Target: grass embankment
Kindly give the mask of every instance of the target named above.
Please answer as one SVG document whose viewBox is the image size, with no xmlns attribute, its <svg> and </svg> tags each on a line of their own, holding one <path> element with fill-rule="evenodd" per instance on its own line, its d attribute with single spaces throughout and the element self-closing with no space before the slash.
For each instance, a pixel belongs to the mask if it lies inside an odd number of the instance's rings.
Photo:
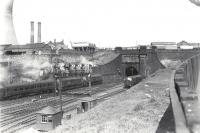
<svg viewBox="0 0 200 133">
<path fill-rule="evenodd" d="M 66 133 L 155 133 L 159 123 L 163 115 L 169 104 L 169 92 L 168 83 L 170 78 L 171 70 L 161 70 L 154 76 L 142 81 L 142 82 L 128 90 L 109 99 L 109 100 L 105 101 L 86 113 L 78 115 L 78 116 L 70 120 L 63 120 L 63 125 L 51 132 L 61 133 L 59 132 Z"/>
</svg>

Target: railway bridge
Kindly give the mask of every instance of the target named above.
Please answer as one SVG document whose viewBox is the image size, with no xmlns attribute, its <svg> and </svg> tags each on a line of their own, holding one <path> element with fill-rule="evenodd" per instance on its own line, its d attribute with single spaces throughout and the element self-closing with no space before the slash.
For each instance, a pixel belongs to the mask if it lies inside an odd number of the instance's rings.
<svg viewBox="0 0 200 133">
<path fill-rule="evenodd" d="M 111 79 L 109 80 L 113 79 L 113 75 L 115 76 L 119 74 L 120 73 L 122 77 L 124 77 L 132 75 L 140 74 L 144 76 L 147 76 L 155 72 L 156 70 L 161 69 L 165 67 L 161 62 L 164 60 L 180 61 L 181 62 L 199 53 L 200 53 L 200 49 L 189 49 L 185 50 L 177 49 L 171 50 L 151 48 L 152 49 L 146 49 L 146 47 L 142 47 L 139 49 L 127 49 L 123 47 L 119 49 L 115 49 L 115 53 L 119 54 L 112 60 L 107 63 L 94 68 L 93 67 L 94 73 L 98 73 L 104 76 L 105 77 L 111 77 L 104 80 Z"/>
<path fill-rule="evenodd" d="M 129 50 L 127 49 L 120 51 L 121 57 L 121 68 L 123 73 L 124 71 L 124 75 L 127 76 L 133 75 L 140 74 L 144 76 L 147 76 L 152 73 L 159 69 L 164 68 L 164 67 L 160 62 L 158 58 L 157 53 L 155 48 L 151 49 L 146 49 L 146 47 L 142 47 L 139 49 L 135 49 Z"/>
<path fill-rule="evenodd" d="M 157 48 L 146 49 L 145 46 L 143 46 L 139 49 L 123 49 L 116 52 L 119 52 L 121 56 L 121 70 L 125 76 L 133 75 L 136 74 L 140 74 L 146 76 L 155 72 L 156 70 L 161 69 L 165 67 L 161 62 L 164 60 L 178 61 L 182 62 L 187 59 L 193 56 L 198 54 L 200 51 L 199 49 L 184 49 L 186 50 L 180 49 L 169 50 L 163 49 L 155 49 Z"/>
</svg>

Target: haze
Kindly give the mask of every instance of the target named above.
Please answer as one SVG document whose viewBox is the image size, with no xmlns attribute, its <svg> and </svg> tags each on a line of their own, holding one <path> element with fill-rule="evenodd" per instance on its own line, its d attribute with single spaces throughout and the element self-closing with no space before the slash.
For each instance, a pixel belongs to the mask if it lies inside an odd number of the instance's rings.
<svg viewBox="0 0 200 133">
<path fill-rule="evenodd" d="M 178 42 L 182 40 L 185 40 L 189 42 L 200 42 L 200 7 L 194 5 L 188 0 L 153 0 L 149 1 L 133 0 L 15 0 L 14 4 L 13 15 L 14 24 L 19 44 L 24 44 L 30 42 L 30 21 L 35 21 L 35 37 L 37 32 L 37 22 L 41 20 L 42 26 L 42 41 L 44 42 L 55 39 L 60 40 L 64 39 L 67 45 L 70 41 L 74 42 L 87 41 L 94 43 L 99 47 L 131 46 L 142 44 L 149 44 L 154 41 L 171 41 Z"/>
</svg>

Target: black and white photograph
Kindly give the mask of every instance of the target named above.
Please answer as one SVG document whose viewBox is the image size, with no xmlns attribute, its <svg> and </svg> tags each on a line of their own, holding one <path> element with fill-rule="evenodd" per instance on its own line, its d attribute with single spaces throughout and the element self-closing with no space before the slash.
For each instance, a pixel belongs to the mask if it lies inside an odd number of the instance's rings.
<svg viewBox="0 0 200 133">
<path fill-rule="evenodd" d="M 0 0 L 0 132 L 3 133 L 200 133 L 200 0 L 148 0 L 144 1 L 140 0 Z"/>
</svg>

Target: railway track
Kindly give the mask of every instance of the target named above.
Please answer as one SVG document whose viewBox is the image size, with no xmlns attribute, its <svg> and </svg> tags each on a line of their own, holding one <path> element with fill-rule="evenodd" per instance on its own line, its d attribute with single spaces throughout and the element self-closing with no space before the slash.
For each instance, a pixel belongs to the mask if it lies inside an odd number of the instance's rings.
<svg viewBox="0 0 200 133">
<path fill-rule="evenodd" d="M 41 95 L 43 99 L 50 98 L 50 97 L 54 97 L 55 96 L 51 93 L 49 94 L 44 94 L 32 96 L 20 98 L 21 99 L 8 100 L 4 101 L 0 101 L 0 107 L 3 108 L 7 108 L 9 105 L 9 107 L 12 106 L 17 106 L 19 104 L 25 103 L 24 104 L 28 102 L 26 101 L 31 101 L 33 99 L 40 99 L 40 97 Z"/>
<path fill-rule="evenodd" d="M 39 111 L 40 110 L 44 107 L 48 105 L 47 104 L 43 104 L 41 103 L 39 107 L 38 104 L 36 109 L 36 106 L 31 106 L 31 109 L 29 106 L 29 109 L 23 110 L 25 109 L 21 109 L 17 111 L 13 112 L 9 112 L 8 114 L 13 114 L 11 115 L 6 115 L 5 117 L 1 118 L 1 126 L 0 124 L 1 130 L 2 132 L 6 132 L 13 128 L 14 127 L 20 125 L 24 125 L 24 122 L 26 125 L 28 120 L 32 120 L 34 118 L 35 120 L 35 112 Z M 68 104 L 76 101 L 76 99 L 63 98 L 63 103 Z M 58 104 L 58 99 L 57 102 Z"/>
<path fill-rule="evenodd" d="M 52 97 L 47 99 L 42 99 L 35 102 L 31 102 L 24 104 L 8 107 L 5 107 L 1 109 L 1 113 L 6 114 L 12 114 L 14 112 L 22 110 L 26 110 L 28 108 L 34 108 L 39 106 L 43 106 L 43 104 L 54 104 L 59 101 L 59 99 L 57 96 L 56 98 Z M 64 98 L 63 100 L 65 100 Z"/>
<path fill-rule="evenodd" d="M 5 107 L 1 110 L 1 119 L 0 123 L 1 131 L 3 133 L 13 133 L 25 128 L 32 126 L 36 123 L 35 118 L 36 120 L 36 115 L 35 113 L 44 107 L 50 104 L 50 105 L 54 105 L 54 107 L 59 107 L 59 99 L 57 98 L 50 98 L 52 97 L 49 98 L 40 100 L 35 102 L 29 103 L 26 105 L 17 106 Z M 66 112 L 67 112 L 76 108 L 78 104 L 78 99 L 74 98 L 70 98 L 66 97 L 63 95 L 63 111 Z M 103 101 L 107 99 L 106 98 L 121 92 L 124 90 L 118 90 L 116 91 L 111 91 L 110 94 L 106 93 L 97 97 L 99 101 Z M 121 87 L 124 85 L 115 84 L 110 85 L 104 86 L 104 89 L 111 90 L 113 90 L 119 87 Z M 96 94 L 98 94 L 98 92 L 93 93 Z M 97 89 L 101 87 L 97 87 L 96 89 Z"/>
</svg>

